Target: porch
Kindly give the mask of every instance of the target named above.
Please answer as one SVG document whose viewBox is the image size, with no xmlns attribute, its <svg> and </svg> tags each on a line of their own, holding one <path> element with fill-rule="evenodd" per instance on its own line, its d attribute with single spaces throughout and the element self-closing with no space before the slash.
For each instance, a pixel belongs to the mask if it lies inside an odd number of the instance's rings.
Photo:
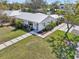
<svg viewBox="0 0 79 59">
<path fill-rule="evenodd" d="M 29 21 L 24 21 L 24 26 L 27 31 L 33 31 L 38 32 L 38 23 L 33 22 Z"/>
</svg>

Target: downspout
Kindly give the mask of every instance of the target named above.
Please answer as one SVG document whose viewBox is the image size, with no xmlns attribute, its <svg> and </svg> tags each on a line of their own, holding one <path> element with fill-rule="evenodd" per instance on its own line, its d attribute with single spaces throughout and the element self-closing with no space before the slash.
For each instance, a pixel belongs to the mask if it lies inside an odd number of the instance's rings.
<svg viewBox="0 0 79 59">
<path fill-rule="evenodd" d="M 38 33 L 39 27 L 38 28 L 39 24 L 37 23 L 37 29 L 36 29 Z"/>
</svg>

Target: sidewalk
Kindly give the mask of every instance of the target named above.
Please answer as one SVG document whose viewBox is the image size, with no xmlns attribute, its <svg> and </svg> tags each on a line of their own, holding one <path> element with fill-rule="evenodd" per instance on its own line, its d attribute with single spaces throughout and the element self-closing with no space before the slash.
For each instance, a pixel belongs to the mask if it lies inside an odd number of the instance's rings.
<svg viewBox="0 0 79 59">
<path fill-rule="evenodd" d="M 6 42 L 2 44 L 0 44 L 0 50 L 1 50 L 7 47 L 20 41 L 32 35 L 33 34 L 27 33 L 23 35 L 11 40 Z"/>
<path fill-rule="evenodd" d="M 14 39 L 13 39 L 2 44 L 0 44 L 0 50 L 1 50 L 7 47 L 20 41 L 23 40 L 23 39 L 28 37 L 32 35 L 33 34 L 42 38 L 45 38 L 46 37 L 57 30 L 67 31 L 67 27 L 65 23 L 63 23 L 59 25 L 55 27 L 55 28 L 43 35 L 37 33 L 33 31 L 32 31 L 29 33 L 27 33 Z M 69 31 L 71 32 L 73 29 L 73 28 Z"/>
<path fill-rule="evenodd" d="M 55 27 L 54 29 L 43 35 L 37 33 L 33 31 L 31 33 L 40 37 L 43 38 L 47 37 L 49 35 L 57 30 L 58 30 L 64 26 L 66 24 L 64 23 L 60 24 L 60 25 Z"/>
<path fill-rule="evenodd" d="M 65 22 L 64 25 L 60 28 L 58 29 L 65 32 L 68 30 L 67 25 Z M 71 31 L 75 28 L 73 27 L 72 27 L 69 32 L 71 33 Z M 71 26 L 70 24 L 69 26 Z"/>
</svg>

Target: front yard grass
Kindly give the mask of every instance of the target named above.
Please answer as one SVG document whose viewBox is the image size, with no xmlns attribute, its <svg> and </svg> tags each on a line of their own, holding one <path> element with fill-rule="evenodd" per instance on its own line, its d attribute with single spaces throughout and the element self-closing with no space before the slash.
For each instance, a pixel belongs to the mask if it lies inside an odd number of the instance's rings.
<svg viewBox="0 0 79 59">
<path fill-rule="evenodd" d="M 79 42 L 79 36 L 75 36 L 74 34 L 70 33 L 68 33 L 68 37 L 69 39 L 68 40 L 64 39 L 64 36 L 65 32 L 63 31 L 57 30 L 57 31 L 53 33 L 46 38 L 47 42 L 49 43 L 51 48 L 52 48 L 52 53 L 55 53 L 58 58 L 61 58 L 62 57 L 67 59 L 74 59 L 76 46 L 77 42 Z M 65 56 L 66 56 L 67 57 L 65 57 Z M 64 56 L 64 57 L 63 57 L 63 56 Z"/>
<path fill-rule="evenodd" d="M 45 41 L 41 38 L 35 36 L 31 36 L 27 38 L 9 47 L 1 51 L 0 52 L 0 59 L 57 59 L 55 56 L 55 54 L 51 54 L 51 49 L 46 41 Z"/>
<path fill-rule="evenodd" d="M 61 39 L 66 40 L 62 38 L 64 38 L 64 36 L 65 32 L 60 30 L 58 30 L 54 32 L 47 37 L 45 37 L 49 39 L 49 37 L 51 41 L 52 39 L 51 38 L 55 39 L 59 39 L 57 40 Z M 78 42 L 79 40 L 79 36 L 77 36 L 71 33 L 68 33 L 68 35 L 69 41 Z"/>
<path fill-rule="evenodd" d="M 0 44 L 12 39 L 17 37 L 21 35 L 26 33 L 26 32 L 20 29 L 14 31 L 9 27 L 3 27 L 1 28 L 0 29 Z"/>
<path fill-rule="evenodd" d="M 67 59 L 73 59 L 74 57 L 74 51 L 73 47 L 66 45 L 65 46 L 66 42 L 64 42 L 62 38 L 63 38 L 64 34 L 64 32 L 59 30 L 57 30 L 57 31 L 53 33 L 44 39 L 41 38 L 36 36 L 31 36 L 13 45 L 9 47 L 4 49 L 1 51 L 0 52 L 0 59 L 59 59 L 60 55 L 59 57 L 58 55 L 66 53 L 64 54 L 67 54 Z M 70 33 L 68 34 L 70 41 L 77 42 L 79 40 L 79 36 L 76 37 L 72 34 Z M 62 48 L 60 47 L 65 47 L 63 48 L 67 49 L 67 52 L 62 53 L 64 52 L 61 51 Z M 73 39 L 74 38 L 76 39 Z M 67 53 L 68 52 L 68 55 Z"/>
</svg>

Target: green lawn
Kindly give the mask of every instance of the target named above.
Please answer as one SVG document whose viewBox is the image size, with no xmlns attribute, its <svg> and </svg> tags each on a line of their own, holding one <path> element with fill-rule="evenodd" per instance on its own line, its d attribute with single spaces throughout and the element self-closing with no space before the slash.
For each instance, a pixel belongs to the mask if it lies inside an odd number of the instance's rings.
<svg viewBox="0 0 79 59">
<path fill-rule="evenodd" d="M 58 30 L 56 31 L 47 37 L 48 38 L 58 39 L 58 40 L 63 38 L 65 33 L 66 32 Z M 74 34 L 70 33 L 68 33 L 68 36 L 69 40 L 75 42 L 75 41 L 79 41 L 79 36 L 75 36 Z"/>
<path fill-rule="evenodd" d="M 57 59 L 55 56 L 55 54 L 51 54 L 51 49 L 46 41 L 45 41 L 41 38 L 33 36 L 29 37 L 28 38 L 21 41 L 5 49 L 1 51 L 0 52 L 0 59 Z"/>
<path fill-rule="evenodd" d="M 24 31 L 19 29 L 15 31 L 14 31 L 9 27 L 4 27 L 0 28 L 0 44 L 4 42 L 17 37 L 21 35 L 27 33 Z"/>
<path fill-rule="evenodd" d="M 59 31 L 59 30 L 55 32 L 50 35 L 44 39 L 40 38 L 36 36 L 31 36 L 13 45 L 7 48 L 2 50 L 1 52 L 0 50 L 0 59 L 58 59 L 56 53 L 60 54 L 61 53 L 60 50 L 60 48 L 61 50 L 60 45 L 66 44 L 65 43 L 64 44 L 62 38 L 64 34 L 64 32 L 63 31 Z M 73 56 L 70 56 L 74 54 L 72 53 L 74 53 L 72 48 L 71 50 L 69 46 L 68 48 L 67 44 L 65 47 L 67 46 L 67 49 L 69 49 L 68 51 L 71 53 L 69 54 L 68 52 L 69 55 L 68 59 L 71 58 L 69 59 L 73 59 Z M 73 39 L 74 37 L 74 35 L 69 33 L 70 34 L 68 34 L 70 39 Z M 79 37 L 75 37 L 78 39 L 79 39 Z M 73 41 L 77 40 L 75 39 L 76 40 L 71 40 Z"/>
<path fill-rule="evenodd" d="M 49 43 L 51 48 L 52 48 L 52 52 L 55 53 L 58 58 L 60 58 L 60 55 L 63 55 L 61 54 L 66 55 L 67 59 L 74 59 L 75 49 L 75 45 L 76 47 L 77 42 L 79 42 L 79 36 L 75 36 L 74 34 L 68 33 L 68 37 L 69 39 L 68 40 L 64 39 L 64 36 L 65 32 L 58 30 L 57 31 L 53 33 L 46 38 L 48 43 Z M 73 45 L 66 43 L 68 42 L 72 42 Z M 63 48 L 63 49 L 62 50 L 62 48 Z"/>
</svg>

